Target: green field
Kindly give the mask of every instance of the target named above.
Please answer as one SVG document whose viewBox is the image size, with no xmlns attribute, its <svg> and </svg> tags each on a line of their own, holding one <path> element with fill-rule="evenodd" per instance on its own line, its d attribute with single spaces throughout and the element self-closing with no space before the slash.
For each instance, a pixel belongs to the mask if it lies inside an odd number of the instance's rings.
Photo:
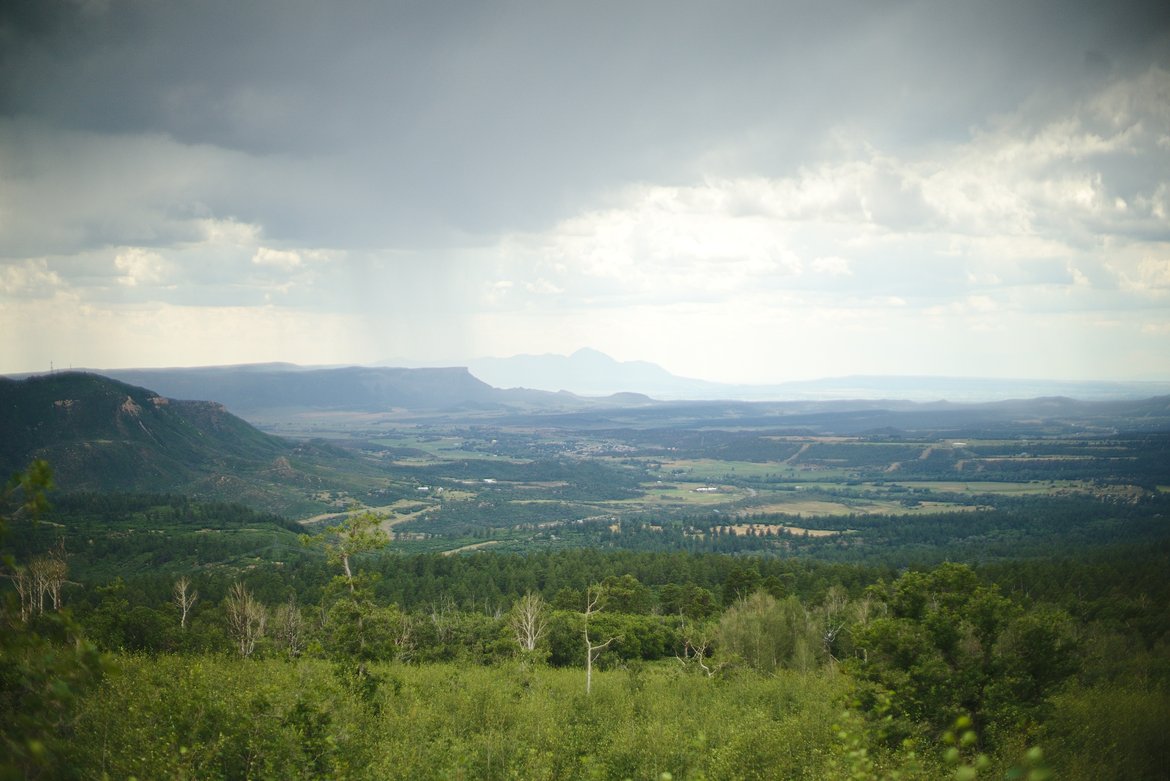
<svg viewBox="0 0 1170 781">
<path fill-rule="evenodd" d="M 849 515 L 853 514 L 870 515 L 874 514 L 891 515 L 916 515 L 943 512 L 969 512 L 979 509 L 979 506 L 935 501 L 920 501 L 911 507 L 896 501 L 861 501 L 849 503 L 818 499 L 793 498 L 785 501 L 770 501 L 766 504 L 754 505 L 744 508 L 744 514 L 784 514 L 805 517 Z"/>
<path fill-rule="evenodd" d="M 790 471 L 791 467 L 781 462 L 756 462 L 709 459 L 673 459 L 660 461 L 660 472 L 669 475 L 674 479 L 703 480 L 720 478 L 730 476 L 734 477 L 761 478 Z"/>
<path fill-rule="evenodd" d="M 1008 495 L 1049 495 L 1064 491 L 1087 491 L 1091 486 L 1083 481 L 1024 482 L 936 481 L 925 482 L 905 481 L 891 481 L 885 485 L 896 486 L 912 490 L 923 490 L 935 493 L 946 493 L 976 495 L 985 494 Z"/>
</svg>

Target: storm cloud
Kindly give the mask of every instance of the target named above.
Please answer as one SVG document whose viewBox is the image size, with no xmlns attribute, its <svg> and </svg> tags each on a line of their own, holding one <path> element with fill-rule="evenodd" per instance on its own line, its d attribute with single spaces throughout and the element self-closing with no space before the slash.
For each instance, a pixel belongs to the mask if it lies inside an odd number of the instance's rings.
<svg viewBox="0 0 1170 781">
<path fill-rule="evenodd" d="M 622 358 L 656 360 L 678 373 L 746 382 L 862 372 L 1132 378 L 1170 378 L 1170 18 L 1164 3 L 1022 2 L 537 3 L 83 2 L 16 0 L 0 9 L 0 325 L 6 334 L 0 371 L 42 370 L 48 363 L 105 366 L 287 360 L 305 363 L 369 362 L 393 357 L 421 363 L 592 346 Z"/>
</svg>

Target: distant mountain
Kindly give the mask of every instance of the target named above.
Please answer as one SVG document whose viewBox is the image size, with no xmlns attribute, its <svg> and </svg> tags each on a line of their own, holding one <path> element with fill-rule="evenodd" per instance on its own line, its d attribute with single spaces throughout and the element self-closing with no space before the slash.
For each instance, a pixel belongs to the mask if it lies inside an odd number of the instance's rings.
<svg viewBox="0 0 1170 781">
<path fill-rule="evenodd" d="M 977 403 L 923 402 L 888 400 L 797 401 L 676 401 L 624 406 L 600 407 L 585 410 L 510 416 L 505 421 L 511 425 L 526 425 L 573 430 L 607 430 L 672 428 L 698 430 L 735 429 L 759 429 L 788 435 L 854 436 L 886 436 L 897 438 L 905 435 L 970 438 L 997 438 L 1067 436 L 1106 436 L 1123 433 L 1170 431 L 1170 395 L 1139 400 L 1082 401 L 1059 397 Z"/>
<path fill-rule="evenodd" d="M 288 364 L 240 366 L 115 370 L 102 373 L 119 380 L 149 386 L 170 397 L 213 399 L 244 418 L 256 412 L 290 409 L 336 410 L 378 412 L 397 410 L 451 411 L 502 408 L 513 406 L 564 406 L 572 401 L 571 397 L 539 391 L 502 391 L 473 376 L 463 367 L 426 368 L 353 367 L 331 368 L 303 368 Z"/>
<path fill-rule="evenodd" d="M 997 378 L 914 376 L 847 376 L 803 381 L 793 381 L 771 386 L 727 386 L 736 389 L 737 398 L 749 399 L 829 400 L 888 399 L 923 402 L 948 401 L 955 403 L 978 403 L 1058 397 L 1088 401 L 1137 400 L 1170 394 L 1170 382 L 1073 381 Z"/>
<path fill-rule="evenodd" d="M 972 403 L 1054 396 L 1063 396 L 1084 400 L 1142 399 L 1170 393 L 1170 382 L 1143 382 L 1075 381 L 919 376 L 850 376 L 767 384 L 729 384 L 676 376 L 655 364 L 643 361 L 618 361 L 598 351 L 585 348 L 567 356 L 553 354 L 474 359 L 467 363 L 473 375 L 500 389 L 518 387 L 554 391 L 563 390 L 582 395 L 607 395 L 622 392 L 634 392 L 665 400 L 821 401 L 850 400 L 946 401 Z"/>
<path fill-rule="evenodd" d="M 468 367 L 473 375 L 498 388 L 526 388 L 550 391 L 564 391 L 587 396 L 606 396 L 617 393 L 630 392 L 665 399 L 685 398 L 700 399 L 728 398 L 727 389 L 732 387 L 706 381 L 677 377 L 654 363 L 642 361 L 618 361 L 596 350 L 583 348 L 568 356 L 552 354 L 536 355 L 519 355 L 507 358 L 480 358 L 469 361 Z"/>
<path fill-rule="evenodd" d="M 881 428 L 952 429 L 978 424 L 1013 425 L 1022 419 L 1061 420 L 1060 425 L 1146 430 L 1163 426 L 1166 416 L 1164 400 L 1151 398 L 1158 384 L 1083 383 L 1067 384 L 949 378 L 888 378 L 856 377 L 762 386 L 719 385 L 681 378 L 675 388 L 703 394 L 700 399 L 673 398 L 665 391 L 674 376 L 649 362 L 618 362 L 594 350 L 584 350 L 569 356 L 523 356 L 495 361 L 497 369 L 515 368 L 517 374 L 496 376 L 495 381 L 544 378 L 545 387 L 570 383 L 600 394 L 628 382 L 633 389 L 602 396 L 581 396 L 565 391 L 530 389 L 533 382 L 503 389 L 491 385 L 461 367 L 412 368 L 368 367 L 308 368 L 285 364 L 110 371 L 114 378 L 133 386 L 150 387 L 163 397 L 214 400 L 241 417 L 271 430 L 295 416 L 301 421 L 337 412 L 398 414 L 446 421 L 481 419 L 485 414 L 500 422 L 522 418 L 554 425 L 651 424 L 692 424 L 697 418 L 709 425 L 775 425 L 821 431 L 870 431 Z M 1054 386 L 1073 393 L 1045 393 Z M 1147 399 L 1152 405 L 1123 403 Z M 73 398 L 57 393 L 55 400 Z"/>
</svg>

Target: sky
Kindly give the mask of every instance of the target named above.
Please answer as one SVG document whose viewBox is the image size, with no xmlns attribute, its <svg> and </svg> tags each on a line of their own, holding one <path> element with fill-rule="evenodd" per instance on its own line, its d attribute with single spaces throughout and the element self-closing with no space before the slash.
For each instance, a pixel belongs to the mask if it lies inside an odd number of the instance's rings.
<svg viewBox="0 0 1170 781">
<path fill-rule="evenodd" d="M 1170 5 L 1163 2 L 864 0 L 672 2 L 319 2 L 315 0 L 6 0 L 0 11 L 0 372 L 286 361 L 303 364 L 457 364 L 475 357 L 600 350 L 620 360 L 650 360 L 682 376 L 748 384 L 860 374 L 1136 380 L 1170 380 Z"/>
</svg>

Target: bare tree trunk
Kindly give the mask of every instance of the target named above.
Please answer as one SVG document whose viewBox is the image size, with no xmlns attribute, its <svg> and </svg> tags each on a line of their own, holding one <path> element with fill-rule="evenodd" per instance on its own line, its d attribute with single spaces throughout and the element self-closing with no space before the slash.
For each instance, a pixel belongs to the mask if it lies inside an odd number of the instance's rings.
<svg viewBox="0 0 1170 781">
<path fill-rule="evenodd" d="M 22 623 L 27 622 L 32 616 L 32 580 L 26 567 L 19 566 L 6 576 L 13 582 L 20 601 L 20 618 Z"/>
<path fill-rule="evenodd" d="M 601 590 L 591 587 L 586 592 L 587 603 L 584 615 L 584 641 L 586 649 L 586 691 L 587 695 L 591 693 L 592 668 L 594 660 L 614 641 L 620 637 L 611 637 L 603 643 L 593 644 L 590 637 L 588 624 L 590 615 L 600 611 L 598 605 Z"/>
<path fill-rule="evenodd" d="M 676 655 L 683 667 L 689 669 L 693 663 L 698 666 L 708 678 L 712 677 L 723 667 L 722 663 L 713 668 L 706 664 L 706 657 L 710 647 L 711 641 L 706 631 L 696 630 L 692 625 L 685 625 L 683 631 L 684 646 L 682 657 Z"/>
<path fill-rule="evenodd" d="M 257 641 L 263 636 L 267 621 L 267 612 L 264 606 L 256 600 L 242 583 L 237 582 L 232 587 L 225 605 L 229 628 L 241 656 L 246 658 L 254 652 Z"/>
<path fill-rule="evenodd" d="M 27 568 L 27 574 L 30 580 L 30 605 L 31 611 L 42 615 L 45 611 L 45 602 L 48 597 L 52 609 L 59 609 L 61 605 L 61 589 L 66 580 L 67 570 L 63 544 L 49 553 L 35 558 L 30 561 Z"/>
<path fill-rule="evenodd" d="M 191 589 L 190 579 L 186 576 L 182 576 L 175 582 L 173 590 L 173 601 L 180 610 L 181 628 L 185 630 L 190 613 L 194 605 L 198 599 L 198 591 Z"/>
<path fill-rule="evenodd" d="M 871 619 L 874 614 L 879 612 L 881 605 L 876 604 L 870 593 L 864 593 L 861 598 L 854 603 L 854 616 L 857 623 L 861 626 L 868 626 Z"/>
<path fill-rule="evenodd" d="M 547 626 L 545 604 L 540 595 L 529 592 L 514 604 L 509 617 L 509 625 L 519 646 L 524 650 L 530 652 L 534 651 L 539 641 L 544 634 Z"/>
<path fill-rule="evenodd" d="M 295 658 L 303 651 L 305 643 L 304 639 L 305 629 L 303 616 L 296 604 L 294 596 L 290 596 L 288 602 L 276 608 L 273 618 L 274 630 L 274 636 L 280 646 L 284 648 L 290 658 Z"/>
<path fill-rule="evenodd" d="M 44 602 L 45 594 L 48 589 L 48 559 L 43 556 L 38 556 L 30 561 L 28 565 L 28 571 L 31 581 L 32 612 L 38 615 L 44 614 Z"/>
<path fill-rule="evenodd" d="M 433 602 L 431 606 L 430 619 L 435 629 L 437 639 L 444 644 L 450 642 L 456 623 L 457 607 L 450 596 L 445 595 L 437 602 Z"/>
<path fill-rule="evenodd" d="M 350 563 L 350 558 L 348 554 L 343 552 L 341 555 L 341 560 L 347 584 L 352 595 L 355 591 L 355 588 Z"/>
<path fill-rule="evenodd" d="M 399 661 L 410 661 L 414 647 L 414 625 L 413 620 L 408 613 L 402 613 L 399 622 L 395 638 L 395 643 L 397 650 L 397 657 Z"/>
<path fill-rule="evenodd" d="M 64 539 L 59 539 L 57 546 L 47 555 L 45 563 L 45 586 L 54 611 L 59 611 L 62 606 L 62 587 L 66 581 L 68 571 L 67 556 L 64 545 Z"/>
</svg>

